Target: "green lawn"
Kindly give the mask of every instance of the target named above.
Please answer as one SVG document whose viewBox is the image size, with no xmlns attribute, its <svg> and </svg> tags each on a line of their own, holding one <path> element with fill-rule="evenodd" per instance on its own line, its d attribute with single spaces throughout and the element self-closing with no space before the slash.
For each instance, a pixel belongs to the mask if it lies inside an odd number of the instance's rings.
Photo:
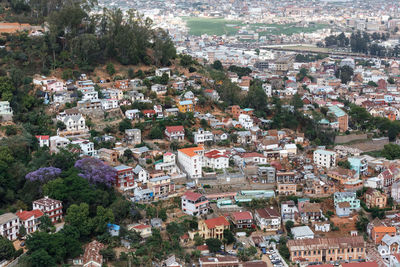
<svg viewBox="0 0 400 267">
<path fill-rule="evenodd" d="M 188 17 L 182 18 L 185 20 L 189 29 L 189 34 L 199 36 L 203 34 L 213 35 L 217 35 L 219 36 L 225 34 L 230 35 L 234 35 L 239 30 L 235 27 L 243 24 L 239 21 L 232 21 L 223 19 L 215 18 L 210 18 Z"/>
<path fill-rule="evenodd" d="M 237 28 L 244 25 L 241 21 L 236 21 L 226 20 L 222 18 L 210 18 L 188 17 L 182 17 L 186 22 L 189 29 L 189 34 L 198 36 L 203 34 L 214 35 L 224 35 L 222 34 L 232 35 L 236 34 L 239 29 Z M 258 23 L 256 24 L 250 24 L 247 29 L 254 30 L 258 32 L 260 36 L 276 35 L 283 34 L 289 35 L 302 32 L 309 33 L 321 29 L 325 28 L 329 25 L 321 24 L 312 24 L 308 27 L 297 27 L 294 23 L 288 24 L 262 24 Z"/>
</svg>

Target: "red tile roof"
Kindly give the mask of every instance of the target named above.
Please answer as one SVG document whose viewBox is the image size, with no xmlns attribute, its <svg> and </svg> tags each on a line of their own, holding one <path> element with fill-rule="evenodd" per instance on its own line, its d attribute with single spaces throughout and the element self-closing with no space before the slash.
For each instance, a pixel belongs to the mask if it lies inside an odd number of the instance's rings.
<svg viewBox="0 0 400 267">
<path fill-rule="evenodd" d="M 105 245 L 95 240 L 91 242 L 86 246 L 86 247 L 83 258 L 83 263 L 86 264 L 90 262 L 95 262 L 101 265 L 103 262 L 103 257 L 100 253 L 100 252 L 105 246 Z"/>
<path fill-rule="evenodd" d="M 343 262 L 342 267 L 378 267 L 378 266 L 377 262 L 373 261 L 371 262 L 359 262 L 355 263 L 357 262 L 351 263 L 344 263 Z"/>
<path fill-rule="evenodd" d="M 36 139 L 48 140 L 49 138 L 49 136 L 47 135 L 38 135 L 34 137 L 38 138 Z"/>
<path fill-rule="evenodd" d="M 37 209 L 36 210 L 28 211 L 19 211 L 15 214 L 19 217 L 20 220 L 24 221 L 32 217 L 33 216 L 34 218 L 38 218 L 44 215 L 42 211 Z"/>
<path fill-rule="evenodd" d="M 247 211 L 242 211 L 244 212 L 235 212 L 231 214 L 232 218 L 236 221 L 241 220 L 252 220 L 253 218 L 253 216 L 251 212 Z"/>
<path fill-rule="evenodd" d="M 205 157 L 210 158 L 218 158 L 222 157 L 227 158 L 229 157 L 224 153 L 221 152 L 217 150 L 212 150 L 210 151 L 206 153 L 205 152 Z"/>
<path fill-rule="evenodd" d="M 241 157 L 244 158 L 259 157 L 265 158 L 265 156 L 259 153 L 255 152 L 249 152 L 251 153 L 246 153 Z"/>
<path fill-rule="evenodd" d="M 195 201 L 201 197 L 202 197 L 202 194 L 193 192 L 192 191 L 188 191 L 182 196 L 184 197 L 188 200 L 193 201 Z"/>
<path fill-rule="evenodd" d="M 175 132 L 184 132 L 184 130 L 183 126 L 167 126 L 166 129 L 166 131 L 170 133 Z"/>
<path fill-rule="evenodd" d="M 136 229 L 143 229 L 150 228 L 150 225 L 141 224 L 139 225 L 134 226 L 131 228 Z"/>
<path fill-rule="evenodd" d="M 226 218 L 222 216 L 219 217 L 210 219 L 204 221 L 208 228 L 208 229 L 212 229 L 216 227 L 217 226 L 223 225 L 228 226 L 230 225 Z"/>
</svg>

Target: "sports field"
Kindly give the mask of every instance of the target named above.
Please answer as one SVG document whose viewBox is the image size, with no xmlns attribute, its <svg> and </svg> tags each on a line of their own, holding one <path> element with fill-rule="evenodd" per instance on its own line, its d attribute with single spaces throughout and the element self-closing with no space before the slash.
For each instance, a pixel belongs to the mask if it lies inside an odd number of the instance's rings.
<svg viewBox="0 0 400 267">
<path fill-rule="evenodd" d="M 312 32 L 328 27 L 327 25 L 321 24 L 311 24 L 307 27 L 295 26 L 297 25 L 293 23 L 287 24 L 259 24 L 261 23 L 245 25 L 242 21 L 226 20 L 222 18 L 211 18 L 189 17 L 182 17 L 186 22 L 189 29 L 189 34 L 198 36 L 204 34 L 213 35 L 217 35 L 219 36 L 224 34 L 229 35 L 233 35 L 237 33 L 239 29 L 243 27 L 248 30 L 253 30 L 259 33 L 260 36 L 277 35 L 283 34 L 290 35 L 303 32 L 308 33 Z"/>
<path fill-rule="evenodd" d="M 182 18 L 185 20 L 189 29 L 189 34 L 199 36 L 203 34 L 223 36 L 223 34 L 232 35 L 236 34 L 238 30 L 238 26 L 242 26 L 242 22 L 238 21 L 232 21 L 223 19 L 215 18 L 210 18 L 188 17 Z"/>
</svg>

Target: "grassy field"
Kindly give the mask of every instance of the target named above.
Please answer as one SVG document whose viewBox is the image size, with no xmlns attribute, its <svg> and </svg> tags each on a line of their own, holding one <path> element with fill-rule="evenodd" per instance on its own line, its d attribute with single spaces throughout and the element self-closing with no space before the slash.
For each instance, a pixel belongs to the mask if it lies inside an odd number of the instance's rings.
<svg viewBox="0 0 400 267">
<path fill-rule="evenodd" d="M 188 17 L 182 18 L 185 20 L 189 29 L 189 34 L 199 36 L 203 34 L 213 35 L 217 35 L 219 36 L 224 34 L 231 35 L 237 34 L 238 29 L 234 27 L 243 24 L 239 21 L 231 21 L 223 19 L 215 18 L 210 18 Z"/>
<path fill-rule="evenodd" d="M 311 23 L 309 27 L 301 27 L 297 26 L 294 24 L 254 24 L 250 27 L 255 30 L 257 29 L 261 29 L 263 31 L 259 32 L 260 36 L 277 35 L 283 34 L 288 35 L 290 35 L 300 33 L 310 33 L 327 27 L 327 25 L 323 24 L 312 24 Z"/>
<path fill-rule="evenodd" d="M 226 20 L 222 18 L 211 18 L 189 17 L 182 17 L 186 22 L 189 29 L 189 34 L 198 36 L 202 34 L 215 35 L 221 35 L 225 34 L 229 35 L 233 35 L 237 33 L 240 27 L 244 25 L 241 21 L 234 21 Z M 277 35 L 283 34 L 290 35 L 303 32 L 308 33 L 316 31 L 327 27 L 327 25 L 321 24 L 312 24 L 308 27 L 299 27 L 294 24 L 261 24 L 257 23 L 248 25 L 247 29 L 252 30 L 258 32 L 260 36 Z"/>
</svg>

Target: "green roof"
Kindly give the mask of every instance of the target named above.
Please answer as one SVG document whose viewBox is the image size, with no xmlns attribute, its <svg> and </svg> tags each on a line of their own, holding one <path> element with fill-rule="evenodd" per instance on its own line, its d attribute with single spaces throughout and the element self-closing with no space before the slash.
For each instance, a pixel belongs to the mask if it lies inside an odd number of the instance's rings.
<svg viewBox="0 0 400 267">
<path fill-rule="evenodd" d="M 337 106 L 336 105 L 334 106 L 329 107 L 329 111 L 335 115 L 337 117 L 341 117 L 346 115 L 346 113 L 341 109 Z"/>
</svg>

